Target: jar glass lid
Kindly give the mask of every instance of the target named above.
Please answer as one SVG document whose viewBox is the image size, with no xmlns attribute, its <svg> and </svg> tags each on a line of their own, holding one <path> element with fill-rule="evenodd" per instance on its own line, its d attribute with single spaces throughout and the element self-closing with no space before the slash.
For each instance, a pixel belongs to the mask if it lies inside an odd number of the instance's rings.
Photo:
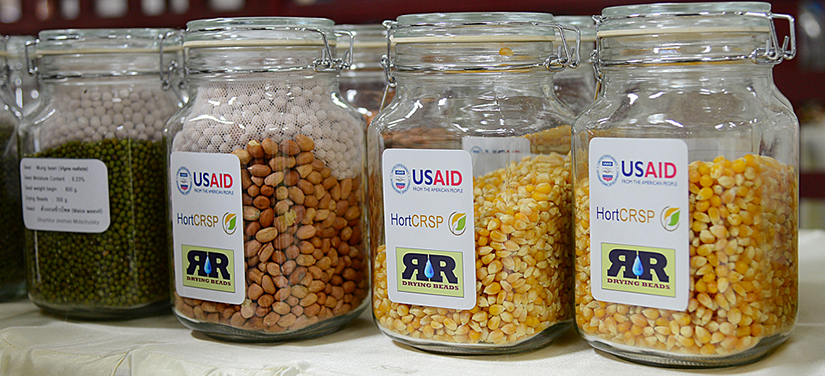
<svg viewBox="0 0 825 376">
<path fill-rule="evenodd" d="M 53 55 L 63 55 L 125 53 L 158 53 L 162 46 L 165 51 L 169 49 L 175 49 L 180 41 L 178 30 L 169 28 L 136 28 L 134 29 L 78 29 L 44 30 L 39 33 L 36 50 L 38 56 Z"/>
<path fill-rule="evenodd" d="M 43 78 L 54 79 L 77 77 L 129 76 L 148 74 L 159 74 L 161 64 L 172 63 L 175 57 L 181 50 L 181 36 L 179 30 L 168 28 L 126 28 L 124 29 L 78 29 L 44 30 L 39 33 L 33 50 L 27 45 L 25 52 L 28 60 L 30 73 L 36 73 Z M 159 58 L 162 50 L 164 59 Z"/>
<path fill-rule="evenodd" d="M 719 33 L 734 32 L 767 33 L 771 31 L 770 4 L 762 2 L 722 2 L 718 3 L 666 3 L 620 6 L 605 8 L 600 15 L 597 36 L 602 37 L 674 33 Z"/>
<path fill-rule="evenodd" d="M 621 6 L 605 8 L 600 16 L 596 16 L 600 58 L 604 64 L 623 63 L 655 63 L 669 62 L 678 63 L 739 61 L 748 60 L 758 63 L 776 64 L 785 59 L 792 59 L 796 53 L 794 19 L 789 15 L 771 13 L 771 4 L 764 2 L 721 2 L 717 3 L 665 3 Z M 790 23 L 789 35 L 780 40 L 774 23 L 776 19 L 786 20 Z"/>
<path fill-rule="evenodd" d="M 396 29 L 391 32 L 392 43 L 465 43 L 551 41 L 556 40 L 557 30 L 547 24 L 554 21 L 553 15 L 548 13 L 512 12 L 469 12 L 465 13 L 433 13 L 402 15 L 395 21 Z"/>
<path fill-rule="evenodd" d="M 188 21 L 184 41 L 184 48 L 215 47 L 272 46 L 315 46 L 334 45 L 336 39 L 332 29 L 334 25 L 333 20 L 321 18 L 280 17 L 245 17 L 241 18 L 222 18 Z"/>
</svg>

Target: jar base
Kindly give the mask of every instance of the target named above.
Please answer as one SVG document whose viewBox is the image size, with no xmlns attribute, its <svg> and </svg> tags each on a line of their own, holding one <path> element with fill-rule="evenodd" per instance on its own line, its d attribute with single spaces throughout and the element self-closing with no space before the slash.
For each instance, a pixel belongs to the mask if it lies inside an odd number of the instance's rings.
<svg viewBox="0 0 825 376">
<path fill-rule="evenodd" d="M 86 320 L 123 320 L 139 318 L 167 313 L 170 305 L 168 301 L 163 300 L 150 303 L 144 305 L 127 308 L 98 307 L 58 305 L 47 303 L 34 299 L 30 296 L 31 301 L 42 310 L 50 314 L 71 319 Z"/>
<path fill-rule="evenodd" d="M 540 348 L 550 344 L 554 340 L 571 328 L 573 324 L 572 320 L 561 322 L 549 327 L 536 335 L 516 344 L 510 345 L 480 344 L 446 343 L 431 341 L 424 341 L 401 335 L 387 330 L 380 325 L 377 325 L 382 333 L 399 343 L 413 347 L 420 350 L 438 354 L 453 355 L 468 355 L 511 354 Z"/>
<path fill-rule="evenodd" d="M 598 351 L 607 353 L 631 362 L 656 367 L 686 369 L 699 369 L 733 367 L 754 363 L 764 358 L 787 339 L 788 334 L 768 337 L 761 339 L 755 346 L 740 353 L 724 356 L 704 356 L 677 354 L 662 351 L 644 350 L 628 346 L 607 343 L 603 341 L 582 336 L 589 345 Z"/>
<path fill-rule="evenodd" d="M 362 303 L 362 306 L 353 310 L 346 314 L 333 317 L 303 328 L 287 332 L 273 333 L 261 331 L 254 331 L 236 328 L 228 325 L 205 322 L 193 319 L 183 315 L 175 311 L 175 315 L 182 324 L 188 328 L 201 333 L 207 336 L 221 341 L 249 343 L 254 342 L 280 342 L 310 339 L 320 337 L 334 332 L 340 329 L 349 322 L 360 315 L 368 305 Z"/>
</svg>

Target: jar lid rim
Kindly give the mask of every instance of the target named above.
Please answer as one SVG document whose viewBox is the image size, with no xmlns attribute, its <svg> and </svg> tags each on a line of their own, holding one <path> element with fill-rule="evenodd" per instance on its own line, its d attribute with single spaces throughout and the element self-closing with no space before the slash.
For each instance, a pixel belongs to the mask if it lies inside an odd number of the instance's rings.
<svg viewBox="0 0 825 376">
<path fill-rule="evenodd" d="M 193 32 L 216 31 L 228 29 L 238 28 L 242 29 L 247 28 L 261 28 L 291 26 L 305 27 L 332 28 L 334 25 L 334 21 L 328 18 L 312 17 L 238 17 L 234 18 L 216 18 L 195 20 L 187 22 L 186 27 L 187 33 Z"/>
<path fill-rule="evenodd" d="M 761 12 L 766 13 L 771 11 L 771 4 L 766 2 L 746 2 L 710 2 L 688 3 L 663 3 L 627 5 L 608 7 L 602 10 L 602 17 L 610 18 L 615 17 L 619 18 L 624 17 L 634 17 L 642 15 L 649 16 L 672 16 L 692 14 L 711 13 L 744 12 Z"/>
<path fill-rule="evenodd" d="M 554 18 L 553 14 L 538 12 L 455 12 L 451 13 L 430 13 L 408 14 L 399 16 L 396 21 L 401 25 L 410 26 L 423 23 L 428 24 L 442 24 L 468 22 L 501 22 L 516 21 L 527 22 L 531 21 L 540 22 L 551 22 Z"/>
<path fill-rule="evenodd" d="M 40 31 L 37 36 L 41 43 L 48 41 L 60 41 L 77 40 L 83 38 L 120 39 L 145 39 L 150 40 L 155 39 L 159 39 L 169 33 L 179 32 L 179 29 L 167 28 L 119 28 L 115 29 L 52 29 Z"/>
</svg>

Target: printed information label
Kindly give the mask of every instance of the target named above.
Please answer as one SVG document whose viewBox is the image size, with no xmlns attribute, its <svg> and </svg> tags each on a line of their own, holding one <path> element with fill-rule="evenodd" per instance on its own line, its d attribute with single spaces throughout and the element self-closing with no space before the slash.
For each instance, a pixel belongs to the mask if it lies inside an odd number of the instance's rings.
<svg viewBox="0 0 825 376">
<path fill-rule="evenodd" d="M 184 297 L 230 304 L 242 304 L 246 294 L 243 243 L 242 197 L 239 159 L 233 154 L 173 152 L 171 156 L 170 175 L 172 199 L 171 203 L 176 292 Z"/>
<path fill-rule="evenodd" d="M 689 235 L 690 217 L 689 210 L 688 149 L 684 141 L 675 139 L 639 139 L 595 138 L 590 141 L 589 164 L 590 196 L 591 292 L 596 300 L 680 311 L 687 309 L 689 297 Z"/>
<path fill-rule="evenodd" d="M 102 233 L 109 227 L 110 219 L 108 181 L 107 167 L 102 161 L 95 159 L 24 158 L 20 162 L 21 189 L 24 225 L 31 230 L 88 233 Z"/>
<path fill-rule="evenodd" d="M 476 292 L 472 162 L 470 154 L 463 150 L 387 149 L 382 154 L 383 171 L 384 213 L 389 298 L 394 302 L 455 309 L 470 309 L 476 305 Z"/>
</svg>

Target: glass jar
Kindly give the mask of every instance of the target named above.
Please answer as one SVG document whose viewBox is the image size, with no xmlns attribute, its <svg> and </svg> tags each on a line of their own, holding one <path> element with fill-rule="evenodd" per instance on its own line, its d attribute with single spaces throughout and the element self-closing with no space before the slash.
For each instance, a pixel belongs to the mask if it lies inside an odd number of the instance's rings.
<svg viewBox="0 0 825 376">
<path fill-rule="evenodd" d="M 797 216 L 798 208 L 798 122 L 792 110 L 775 95 L 771 67 L 795 54 L 795 45 L 779 44 L 773 23 L 775 18 L 791 20 L 790 16 L 771 14 L 769 3 L 725 3 L 654 4 L 605 8 L 599 18 L 597 64 L 602 73 L 602 91 L 593 106 L 576 120 L 573 133 L 576 228 L 576 320 L 579 333 L 593 347 L 635 362 L 678 367 L 719 367 L 755 362 L 784 341 L 794 329 L 798 311 Z"/>
<path fill-rule="evenodd" d="M 341 94 L 353 106 L 367 118 L 367 125 L 377 114 L 384 103 L 388 103 L 394 94 L 394 88 L 389 87 L 386 83 L 384 72 L 381 63 L 381 57 L 387 52 L 387 32 L 383 25 L 377 24 L 368 24 L 366 25 L 336 25 L 334 30 L 349 33 L 353 39 L 352 48 L 352 64 L 341 72 L 339 80 Z M 338 56 L 346 56 L 348 45 L 338 44 Z"/>
<path fill-rule="evenodd" d="M 564 70 L 556 74 L 554 78 L 554 92 L 561 102 L 570 108 L 574 113 L 579 114 L 585 110 L 595 99 L 597 82 L 591 56 L 595 48 L 596 35 L 595 22 L 592 16 L 555 16 L 555 21 L 561 24 L 576 26 L 580 31 L 581 45 L 580 57 L 581 61 L 578 68 Z M 566 32 L 567 43 L 574 44 L 576 40 L 576 34 L 572 32 Z"/>
<path fill-rule="evenodd" d="M 3 148 L 3 152 L 0 158 L 0 218 L 3 218 L 7 227 L 0 236 L 0 302 L 16 298 L 25 294 L 25 266 L 23 250 L 23 223 L 21 211 L 20 188 L 16 133 L 21 112 L 14 99 L 14 93 L 11 82 L 12 67 L 14 59 L 8 51 L 9 38 L 0 36 L 0 71 L 0 144 Z"/>
<path fill-rule="evenodd" d="M 332 57 L 335 38 L 332 20 L 318 18 L 235 18 L 191 21 L 187 25 L 184 44 L 190 101 L 168 122 L 168 144 L 174 271 L 174 313 L 185 326 L 220 339 L 243 341 L 279 341 L 315 337 L 335 331 L 360 314 L 368 305 L 368 292 L 364 168 L 364 118 L 339 96 L 337 75 L 348 63 Z"/>
<path fill-rule="evenodd" d="M 572 326 L 572 194 L 569 138 L 574 114 L 560 104 L 553 93 L 553 72 L 577 63 L 566 47 L 558 57 L 555 41 L 564 34 L 549 13 L 449 13 L 406 15 L 388 24 L 391 49 L 386 64 L 390 82 L 397 84 L 397 95 L 369 126 L 368 137 L 373 285 L 373 318 L 382 332 L 394 340 L 424 350 L 449 353 L 507 353 L 542 347 Z"/>
<path fill-rule="evenodd" d="M 176 43 L 172 29 L 88 29 L 84 30 L 52 30 L 40 32 L 38 44 L 29 56 L 37 57 L 32 70 L 38 74 L 42 90 L 41 102 L 24 121 L 20 131 L 23 217 L 26 228 L 26 249 L 29 298 L 41 308 L 64 316 L 80 318 L 126 318 L 139 316 L 168 308 L 168 256 L 165 222 L 157 220 L 165 215 L 166 207 L 162 132 L 165 122 L 179 107 L 180 101 L 172 92 L 161 90 L 159 50 L 164 43 Z"/>
</svg>

